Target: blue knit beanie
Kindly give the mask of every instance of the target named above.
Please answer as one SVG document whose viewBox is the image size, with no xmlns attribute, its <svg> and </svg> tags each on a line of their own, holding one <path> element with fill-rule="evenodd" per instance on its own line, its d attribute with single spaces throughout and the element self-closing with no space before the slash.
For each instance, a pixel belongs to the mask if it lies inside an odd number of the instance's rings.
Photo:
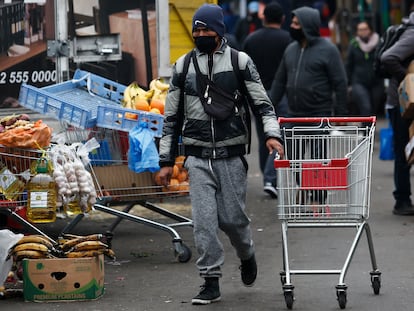
<svg viewBox="0 0 414 311">
<path fill-rule="evenodd" d="M 193 17 L 192 24 L 192 28 L 193 32 L 198 27 L 206 27 L 214 31 L 221 37 L 223 37 L 225 32 L 225 28 L 223 12 L 221 7 L 217 5 L 213 4 L 203 4 L 195 13 Z"/>
</svg>

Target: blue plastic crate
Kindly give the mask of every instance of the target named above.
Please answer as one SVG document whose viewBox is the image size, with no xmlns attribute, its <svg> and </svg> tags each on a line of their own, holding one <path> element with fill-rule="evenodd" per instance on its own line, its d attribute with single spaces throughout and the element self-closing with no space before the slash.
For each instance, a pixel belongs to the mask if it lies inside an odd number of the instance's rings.
<svg viewBox="0 0 414 311">
<path fill-rule="evenodd" d="M 98 107 L 97 126 L 99 127 L 119 130 L 128 132 L 140 122 L 145 122 L 150 129 L 154 131 L 154 137 L 162 137 L 162 131 L 164 116 L 160 114 L 153 113 L 125 108 L 111 105 L 99 105 Z M 133 116 L 135 118 L 130 118 Z"/>
<path fill-rule="evenodd" d="M 25 84 L 22 84 L 20 89 L 19 100 L 20 104 L 25 107 L 37 112 L 47 115 L 55 119 L 59 120 L 61 102 L 57 99 L 53 97 L 48 93 L 39 88 Z"/>
<path fill-rule="evenodd" d="M 21 88 L 19 100 L 23 106 L 33 110 L 50 116 L 79 128 L 89 128 L 96 125 L 97 113 L 97 109 L 99 105 L 105 105 L 120 106 L 122 102 L 125 86 L 85 71 L 77 69 L 72 80 L 57 84 L 41 88 L 37 88 L 24 84 Z"/>
</svg>

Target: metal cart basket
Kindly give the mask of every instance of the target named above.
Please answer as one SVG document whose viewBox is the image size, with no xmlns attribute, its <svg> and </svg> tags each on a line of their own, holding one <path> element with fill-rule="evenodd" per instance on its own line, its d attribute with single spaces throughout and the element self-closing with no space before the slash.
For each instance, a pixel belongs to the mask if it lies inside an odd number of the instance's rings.
<svg viewBox="0 0 414 311">
<path fill-rule="evenodd" d="M 366 232 L 372 267 L 370 274 L 374 294 L 379 294 L 381 284 L 380 273 L 377 266 L 370 228 L 368 224 L 371 187 L 371 172 L 373 147 L 376 117 L 356 117 L 350 118 L 330 117 L 314 118 L 279 118 L 285 142 L 285 159 L 275 159 L 274 164 L 277 171 L 278 207 L 278 216 L 281 222 L 283 250 L 283 269 L 281 273 L 281 280 L 286 304 L 288 309 L 292 309 L 294 298 L 294 289 L 291 276 L 297 274 L 339 274 L 339 281 L 336 287 L 337 300 L 341 309 L 346 307 L 347 297 L 346 293 L 347 287 L 344 280 L 356 248 L 364 231 Z M 305 269 L 291 270 L 288 248 L 288 232 L 289 228 L 356 228 L 357 231 L 343 265 L 341 269 L 335 270 Z"/>
<path fill-rule="evenodd" d="M 175 256 L 179 262 L 186 262 L 190 260 L 192 254 L 190 248 L 184 244 L 176 228 L 186 226 L 192 227 L 192 220 L 155 203 L 188 195 L 188 183 L 177 184 L 173 187 L 165 188 L 156 185 L 153 174 L 149 172 L 135 173 L 129 169 L 127 157 L 128 149 L 128 132 L 102 128 L 82 129 L 70 127 L 65 129 L 66 142 L 78 144 L 85 142 L 93 137 L 100 143 L 100 147 L 89 154 L 90 162 L 87 169 L 91 174 L 98 197 L 97 203 L 93 204 L 94 209 L 117 217 L 105 233 L 109 243 L 115 229 L 122 219 L 128 220 L 167 232 L 172 238 Z M 0 146 L 0 166 L 8 169 L 0 172 L 2 179 L 0 187 L 10 183 L 16 179 L 22 186 L 13 188 L 10 193 L 0 195 L 0 214 L 5 215 L 23 229 L 44 236 L 52 241 L 54 240 L 37 227 L 35 223 L 30 222 L 19 209 L 27 207 L 27 193 L 26 189 L 27 183 L 35 174 L 30 167 L 44 154 L 51 156 L 51 146 L 45 150 L 23 149 Z M 141 206 L 159 215 L 164 216 L 165 220 L 155 220 L 129 213 L 136 206 Z M 77 224 L 84 218 L 85 213 L 79 213 L 73 217 L 67 225 L 62 229 L 61 234 L 72 232 Z"/>
<path fill-rule="evenodd" d="M 119 223 L 124 219 L 146 225 L 166 232 L 171 235 L 175 254 L 179 262 L 186 262 L 190 260 L 192 254 L 190 248 L 183 243 L 175 227 L 192 226 L 193 224 L 191 219 L 162 207 L 154 202 L 188 195 L 189 191 L 187 182 L 172 185 L 168 188 L 157 185 L 154 181 L 154 176 L 151 172 L 135 173 L 129 169 L 127 156 L 128 150 L 128 132 L 111 129 L 96 127 L 92 129 L 81 129 L 68 127 L 65 132 L 67 143 L 73 143 L 85 141 L 93 137 L 100 143 L 100 147 L 96 152 L 89 155 L 91 161 L 89 167 L 94 180 L 99 199 L 93 209 L 119 217 L 112 224 L 107 232 L 110 236 Z M 131 214 L 130 211 L 137 205 L 146 208 L 175 222 L 169 223 L 163 223 L 146 218 Z M 64 228 L 63 232 L 70 232 L 85 215 L 80 213 Z M 110 206 L 125 206 L 122 211 Z M 181 167 L 183 163 L 175 163 Z"/>
</svg>

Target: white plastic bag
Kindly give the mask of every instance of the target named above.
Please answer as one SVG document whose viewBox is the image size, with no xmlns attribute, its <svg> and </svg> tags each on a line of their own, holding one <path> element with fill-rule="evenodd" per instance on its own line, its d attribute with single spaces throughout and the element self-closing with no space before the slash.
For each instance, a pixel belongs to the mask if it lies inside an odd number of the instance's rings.
<svg viewBox="0 0 414 311">
<path fill-rule="evenodd" d="M 15 234 L 11 231 L 7 229 L 3 229 L 5 230 L 0 230 L 0 287 L 4 283 L 12 267 L 13 262 L 11 258 L 6 260 L 9 253 L 10 248 L 14 246 L 23 236 L 23 234 Z"/>
</svg>

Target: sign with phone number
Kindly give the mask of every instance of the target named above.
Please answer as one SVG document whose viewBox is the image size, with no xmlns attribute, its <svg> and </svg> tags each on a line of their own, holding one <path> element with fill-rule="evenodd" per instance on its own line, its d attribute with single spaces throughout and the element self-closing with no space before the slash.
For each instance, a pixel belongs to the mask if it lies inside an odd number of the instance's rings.
<svg viewBox="0 0 414 311">
<path fill-rule="evenodd" d="M 8 71 L 10 72 L 4 71 L 0 72 L 0 85 L 5 84 L 17 84 L 26 83 L 30 84 L 43 83 L 52 83 L 56 81 L 57 77 L 57 72 L 54 70 L 43 70 L 39 71 Z"/>
</svg>

